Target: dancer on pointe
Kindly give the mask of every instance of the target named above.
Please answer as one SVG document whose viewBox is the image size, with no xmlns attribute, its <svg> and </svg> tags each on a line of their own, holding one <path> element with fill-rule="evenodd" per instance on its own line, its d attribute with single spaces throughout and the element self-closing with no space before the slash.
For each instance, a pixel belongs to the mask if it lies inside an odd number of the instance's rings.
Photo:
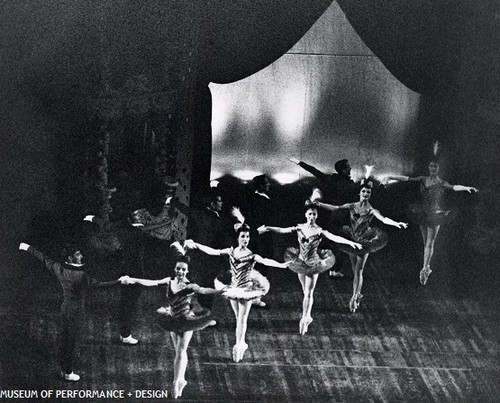
<svg viewBox="0 0 500 403">
<path fill-rule="evenodd" d="M 377 251 L 383 248 L 387 243 L 388 238 L 386 233 L 378 228 L 369 227 L 373 217 L 388 225 L 394 226 L 398 228 L 407 228 L 407 223 L 401 222 L 397 222 L 389 218 L 382 216 L 380 212 L 372 207 L 369 202 L 372 191 L 372 182 L 364 179 L 361 183 L 359 198 L 359 202 L 353 203 L 349 203 L 339 206 L 327 204 L 317 201 L 317 205 L 331 211 L 335 211 L 339 209 L 348 209 L 350 214 L 350 225 L 342 227 L 348 237 L 362 245 L 362 249 L 358 250 L 350 248 L 345 248 L 343 244 L 338 245 L 341 250 L 349 254 L 352 269 L 354 274 L 353 287 L 353 294 L 350 300 L 349 305 L 350 311 L 354 312 L 358 309 L 362 296 L 361 292 L 363 283 L 363 270 L 370 253 Z"/>
<path fill-rule="evenodd" d="M 419 189 L 422 199 L 420 204 L 415 204 L 410 207 L 411 211 L 419 224 L 424 247 L 424 253 L 423 266 L 419 275 L 420 283 L 425 286 L 432 271 L 430 265 L 434 252 L 434 244 L 442 224 L 446 222 L 450 211 L 443 208 L 445 190 L 464 191 L 471 193 L 477 193 L 478 189 L 468 186 L 456 185 L 452 185 L 440 178 L 438 174 L 440 165 L 437 156 L 439 145 L 437 141 L 434 146 L 434 156 L 429 163 L 428 167 L 429 175 L 413 177 L 395 175 L 387 176 L 386 180 L 407 181 L 419 182 Z"/>
<path fill-rule="evenodd" d="M 212 320 L 211 311 L 203 307 L 195 300 L 195 294 L 221 294 L 223 290 L 218 291 L 212 288 L 206 288 L 190 282 L 187 277 L 190 259 L 177 241 L 172 244 L 180 253 L 175 266 L 175 277 L 166 277 L 160 280 L 154 280 L 131 278 L 127 278 L 126 284 L 139 284 L 145 286 L 151 286 L 166 285 L 166 305 L 157 309 L 157 320 L 162 327 L 169 332 L 175 348 L 173 394 L 175 399 L 181 397 L 183 390 L 187 384 L 185 377 L 188 361 L 187 349 L 194 331 L 203 329 L 208 326 Z"/>
<path fill-rule="evenodd" d="M 190 240 L 185 241 L 185 247 L 190 248 L 195 248 L 207 254 L 215 256 L 225 255 L 229 256 L 231 278 L 230 283 L 224 291 L 223 296 L 229 299 L 236 318 L 236 342 L 233 348 L 232 356 L 234 361 L 238 362 L 242 359 L 244 354 L 248 347 L 245 338 L 247 327 L 247 320 L 252 304 L 252 300 L 266 295 L 270 288 L 269 281 L 264 276 L 254 269 L 256 262 L 270 267 L 285 268 L 289 267 L 287 263 L 281 263 L 271 259 L 262 257 L 253 253 L 248 247 L 250 240 L 250 227 L 244 223 L 245 220 L 238 208 L 233 208 L 232 212 L 237 218 L 239 223 L 235 224 L 238 246 L 224 249 L 214 249 Z M 226 286 L 216 278 L 215 283 L 216 288 L 220 288 Z"/>
<path fill-rule="evenodd" d="M 305 203 L 305 213 L 306 223 L 286 228 L 267 226 L 262 226 L 258 228 L 259 234 L 270 231 L 282 234 L 297 233 L 299 245 L 299 249 L 292 247 L 287 249 L 285 253 L 285 260 L 290 262 L 288 268 L 297 274 L 303 290 L 302 316 L 299 323 L 299 333 L 302 335 L 306 334 L 309 326 L 313 320 L 311 314 L 313 303 L 313 296 L 319 273 L 329 270 L 335 264 L 335 257 L 331 250 L 318 249 L 321 240 L 325 237 L 333 242 L 348 245 L 349 247 L 361 249 L 361 244 L 330 233 L 316 224 L 316 220 L 318 216 L 317 206 L 314 204 L 314 200 L 318 200 L 320 197 L 319 189 L 315 189 L 312 196 Z"/>
</svg>

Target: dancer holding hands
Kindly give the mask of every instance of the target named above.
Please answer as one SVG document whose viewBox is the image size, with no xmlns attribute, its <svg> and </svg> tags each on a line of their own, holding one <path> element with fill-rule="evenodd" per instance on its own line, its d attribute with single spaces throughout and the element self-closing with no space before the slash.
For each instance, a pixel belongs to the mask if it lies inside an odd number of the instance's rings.
<svg viewBox="0 0 500 403">
<path fill-rule="evenodd" d="M 359 201 L 354 203 L 349 203 L 337 206 L 316 201 L 317 206 L 333 211 L 340 209 L 347 209 L 350 214 L 350 225 L 342 227 L 348 238 L 362 245 L 361 249 L 346 248 L 341 243 L 338 247 L 349 255 L 354 276 L 353 285 L 353 293 L 349 303 L 350 312 L 354 312 L 358 309 L 362 296 L 361 292 L 363 283 L 363 270 L 370 253 L 377 251 L 383 248 L 387 243 L 388 238 L 386 233 L 378 228 L 369 227 L 373 217 L 388 225 L 394 226 L 398 228 L 407 228 L 407 223 L 395 221 L 389 218 L 382 216 L 380 212 L 371 206 L 369 202 L 372 192 L 372 182 L 367 180 L 362 180 L 359 195 Z"/>
<path fill-rule="evenodd" d="M 209 255 L 217 256 L 226 255 L 229 257 L 230 270 L 231 277 L 230 284 L 224 284 L 217 279 L 215 281 L 216 288 L 226 287 L 222 295 L 230 300 L 231 306 L 236 318 L 236 342 L 233 348 L 232 354 L 234 362 L 239 362 L 242 358 L 248 347 L 245 338 L 247 327 L 247 321 L 252 304 L 252 300 L 266 295 L 270 288 L 269 281 L 264 276 L 254 269 L 256 263 L 271 267 L 286 268 L 288 264 L 278 262 L 269 258 L 265 258 L 253 253 L 248 247 L 250 240 L 250 228 L 245 222 L 245 220 L 238 208 L 233 208 L 232 214 L 238 219 L 238 223 L 234 225 L 237 236 L 237 247 L 233 247 L 222 249 L 214 249 L 190 240 L 185 241 L 185 247 L 190 248 L 197 249 Z"/>
<path fill-rule="evenodd" d="M 166 305 L 157 309 L 157 321 L 165 330 L 169 331 L 175 349 L 173 395 L 175 399 L 181 397 L 183 390 L 187 384 L 185 377 L 188 361 L 187 349 L 195 330 L 200 330 L 210 325 L 212 318 L 210 310 L 202 307 L 195 299 L 195 294 L 219 294 L 223 292 L 210 288 L 201 287 L 194 283 L 190 283 L 187 277 L 190 258 L 185 255 L 185 251 L 177 241 L 172 244 L 180 253 L 175 264 L 175 277 L 166 277 L 160 280 L 152 280 L 133 278 L 127 278 L 126 284 L 139 284 L 145 286 L 153 286 L 166 285 Z"/>
<path fill-rule="evenodd" d="M 299 333 L 302 335 L 306 334 L 309 326 L 313 320 L 311 314 L 313 303 L 313 297 L 319 273 L 329 270 L 335 264 L 335 257 L 331 250 L 323 249 L 319 249 L 319 244 L 324 237 L 334 242 L 346 245 L 350 248 L 361 249 L 361 244 L 330 233 L 316 224 L 318 213 L 315 201 L 321 197 L 319 190 L 315 189 L 312 196 L 305 203 L 305 213 L 306 223 L 286 228 L 267 226 L 264 225 L 258 228 L 259 233 L 273 232 L 283 234 L 296 233 L 298 238 L 299 248 L 291 247 L 286 249 L 285 256 L 285 261 L 290 262 L 288 268 L 297 274 L 303 290 L 302 316 L 299 323 Z"/>
</svg>

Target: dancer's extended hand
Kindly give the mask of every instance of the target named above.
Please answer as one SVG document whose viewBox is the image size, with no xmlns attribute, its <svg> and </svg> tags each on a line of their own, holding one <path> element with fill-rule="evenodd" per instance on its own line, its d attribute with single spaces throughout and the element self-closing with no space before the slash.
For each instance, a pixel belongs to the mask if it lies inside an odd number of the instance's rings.
<svg viewBox="0 0 500 403">
<path fill-rule="evenodd" d="M 257 228 L 257 231 L 260 236 L 262 234 L 268 232 L 268 230 L 266 226 L 265 225 L 261 225 L 261 226 Z"/>
<path fill-rule="evenodd" d="M 20 243 L 19 246 L 19 250 L 22 250 L 27 251 L 30 246 L 29 244 L 25 243 Z"/>
<path fill-rule="evenodd" d="M 195 242 L 191 239 L 186 239 L 188 240 L 185 240 L 183 245 L 185 249 L 196 249 L 197 247 Z"/>
<path fill-rule="evenodd" d="M 470 193 L 476 193 L 480 191 L 477 188 L 473 187 L 467 187 L 466 191 Z"/>
<path fill-rule="evenodd" d="M 298 165 L 300 162 L 301 161 L 297 159 L 292 157 L 293 158 L 288 158 L 288 160 Z"/>
<path fill-rule="evenodd" d="M 119 278 L 119 282 L 124 285 L 136 284 L 134 283 L 136 282 L 132 279 L 127 275 L 126 275 Z"/>
<path fill-rule="evenodd" d="M 400 222 L 398 222 L 396 226 L 401 229 L 402 228 L 406 229 L 408 227 L 408 223 Z"/>
<path fill-rule="evenodd" d="M 87 221 L 92 222 L 92 221 L 95 216 L 93 215 L 86 215 L 84 219 L 82 220 Z"/>
<path fill-rule="evenodd" d="M 352 242 L 351 241 L 350 246 L 356 249 L 360 250 L 362 249 L 362 245 L 358 243 L 354 242 Z"/>
</svg>

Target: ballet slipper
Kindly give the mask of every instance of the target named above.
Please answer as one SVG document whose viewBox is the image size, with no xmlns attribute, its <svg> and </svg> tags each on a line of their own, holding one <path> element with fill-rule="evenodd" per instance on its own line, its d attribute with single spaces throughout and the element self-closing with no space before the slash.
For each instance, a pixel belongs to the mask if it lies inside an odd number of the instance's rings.
<svg viewBox="0 0 500 403">
<path fill-rule="evenodd" d="M 244 342 L 237 345 L 235 345 L 236 349 L 235 363 L 236 362 L 238 362 L 242 360 L 244 354 L 248 348 L 248 344 L 247 344 Z"/>
<path fill-rule="evenodd" d="M 350 300 L 349 304 L 349 308 L 352 313 L 354 313 L 358 307 L 356 299 L 356 295 L 353 295 Z"/>
<path fill-rule="evenodd" d="M 420 277 L 419 275 L 420 281 L 420 282 L 422 285 L 426 285 L 427 282 L 430 275 L 432 271 L 430 268 L 429 264 L 428 266 L 424 267 L 420 272 Z"/>
<path fill-rule="evenodd" d="M 362 294 L 357 294 L 356 301 L 356 308 L 359 308 L 360 304 L 360 301 L 363 296 Z"/>
<path fill-rule="evenodd" d="M 299 323 L 299 332 L 301 335 L 305 335 L 308 331 L 308 327 L 311 323 L 313 320 L 311 316 L 305 316 L 307 317 L 302 317 Z"/>
<path fill-rule="evenodd" d="M 237 359 L 237 352 L 238 346 L 236 343 L 233 347 L 232 352 L 232 357 L 234 362 L 238 362 Z"/>
<path fill-rule="evenodd" d="M 176 382 L 174 382 L 174 399 L 176 399 L 182 396 L 183 389 L 184 389 L 187 384 L 187 381 L 184 379 Z"/>
</svg>

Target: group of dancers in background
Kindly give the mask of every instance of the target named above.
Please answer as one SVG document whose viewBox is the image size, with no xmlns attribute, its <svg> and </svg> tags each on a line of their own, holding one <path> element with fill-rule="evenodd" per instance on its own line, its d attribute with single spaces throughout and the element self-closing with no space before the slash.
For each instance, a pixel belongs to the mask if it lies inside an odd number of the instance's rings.
<svg viewBox="0 0 500 403">
<path fill-rule="evenodd" d="M 35 255 L 58 278 L 63 288 L 64 298 L 61 309 L 62 323 L 61 364 L 63 378 L 69 381 L 79 381 L 79 376 L 72 371 L 77 338 L 83 329 L 84 301 L 87 290 L 94 287 L 105 287 L 121 284 L 122 288 L 142 286 L 166 286 L 165 303 L 156 313 L 159 325 L 169 332 L 175 348 L 173 398 L 180 397 L 187 383 L 185 376 L 188 361 L 187 348 L 194 332 L 215 324 L 209 305 L 202 306 L 196 296 L 211 296 L 218 294 L 229 300 L 236 319 L 235 343 L 231 352 L 234 362 L 241 362 L 248 347 L 246 341 L 247 321 L 252 305 L 263 306 L 261 299 L 269 291 L 270 285 L 266 277 L 254 268 L 256 264 L 263 266 L 290 270 L 297 274 L 303 293 L 302 312 L 299 324 L 299 334 L 306 335 L 313 320 L 312 313 L 314 293 L 319 274 L 332 269 L 336 259 L 331 249 L 320 249 L 320 243 L 324 238 L 336 244 L 340 250 L 348 254 L 353 274 L 353 289 L 348 308 L 353 313 L 359 309 L 362 296 L 363 272 L 369 255 L 383 248 L 388 243 L 388 236 L 382 229 L 370 226 L 374 217 L 384 224 L 401 229 L 407 228 L 408 223 L 396 221 L 384 216 L 370 204 L 374 182 L 368 178 L 357 184 L 350 180 L 350 167 L 347 159 L 336 162 L 337 175 L 328 175 L 301 161 L 291 158 L 290 160 L 317 176 L 324 186 L 324 194 L 316 188 L 304 204 L 305 222 L 290 227 L 278 227 L 253 219 L 253 229 L 238 207 L 231 210 L 235 219 L 236 246 L 205 245 L 200 239 L 175 240 L 168 245 L 175 250 L 175 275 L 156 280 L 141 277 L 144 272 L 126 273 L 114 281 L 100 282 L 90 277 L 84 270 L 83 251 L 79 247 L 66 251 L 64 263 L 59 263 L 47 257 L 27 243 L 21 243 L 19 248 Z M 441 205 L 445 190 L 478 192 L 472 187 L 450 184 L 439 177 L 439 163 L 434 160 L 429 163 L 429 175 L 415 177 L 389 176 L 388 180 L 419 182 L 419 187 L 422 198 L 418 206 L 410 206 L 420 226 L 424 247 L 423 266 L 419 274 L 421 285 L 426 284 L 432 271 L 430 266 L 437 234 L 450 212 Z M 251 237 L 264 237 L 269 233 L 297 235 L 298 247 L 286 248 L 283 263 L 249 249 Z M 207 276 L 211 284 L 206 281 L 201 284 L 191 283 L 187 277 L 191 262 L 190 255 L 198 257 L 199 270 L 215 265 L 220 265 L 220 256 L 224 257 L 229 270 Z M 338 235 L 317 225 L 318 214 L 322 211 L 332 212 L 343 211 L 348 212 L 348 220 Z M 205 212 L 210 226 L 210 219 L 219 217 L 222 201 L 219 195 L 211 200 Z M 256 197 L 265 197 L 270 184 L 263 175 L 256 179 Z M 124 315 L 133 311 L 131 301 L 139 295 L 124 291 L 121 310 Z M 357 201 L 338 203 L 339 197 L 348 187 L 357 188 Z M 158 222 L 130 221 L 135 229 L 146 234 L 150 228 L 158 229 Z M 137 344 L 128 327 L 120 337 L 124 344 Z M 194 251 L 210 256 L 202 260 Z"/>
</svg>

